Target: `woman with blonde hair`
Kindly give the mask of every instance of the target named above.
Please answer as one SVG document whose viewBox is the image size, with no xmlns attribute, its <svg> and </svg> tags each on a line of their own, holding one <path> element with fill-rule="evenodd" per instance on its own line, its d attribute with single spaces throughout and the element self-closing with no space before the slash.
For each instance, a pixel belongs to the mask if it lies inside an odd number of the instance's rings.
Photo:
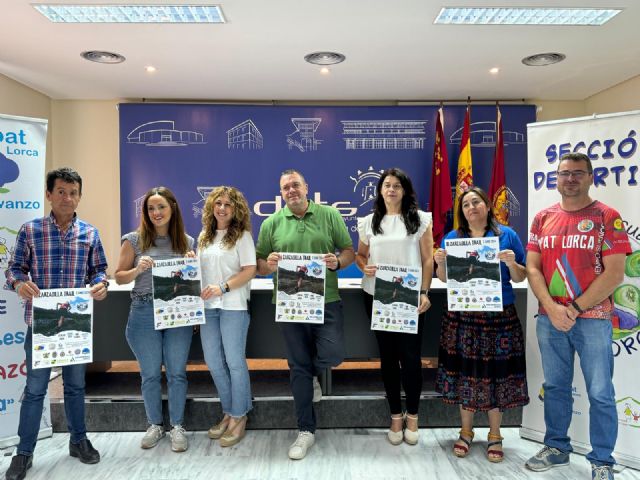
<svg viewBox="0 0 640 480">
<path fill-rule="evenodd" d="M 250 379 L 245 355 L 246 341 L 250 319 L 249 313 L 250 283 L 256 272 L 256 253 L 251 233 L 250 214 L 247 202 L 242 193 L 233 187 L 220 186 L 213 189 L 205 203 L 202 220 L 203 226 L 198 242 L 202 273 L 202 297 L 205 302 L 205 324 L 201 325 L 200 332 L 203 352 L 218 392 L 224 416 L 221 421 L 209 429 L 208 434 L 211 439 L 219 439 L 222 447 L 235 445 L 244 437 L 247 418 L 247 413 L 252 409 Z"/>
<path fill-rule="evenodd" d="M 172 451 L 183 452 L 188 449 L 188 441 L 182 425 L 187 392 L 186 366 L 192 338 L 192 327 L 188 326 L 158 330 L 154 328 L 152 281 L 151 269 L 155 260 L 195 255 L 193 249 L 194 239 L 186 234 L 180 209 L 174 194 L 167 187 L 155 187 L 147 192 L 142 203 L 141 222 L 137 230 L 123 235 L 119 261 L 115 274 L 117 284 L 135 283 L 131 293 L 131 305 L 126 331 L 126 338 L 139 364 L 142 383 L 142 394 L 149 426 L 141 442 L 141 449 L 153 448 L 165 435 L 162 410 L 161 369 L 165 365 L 168 388 L 169 418 L 172 428 L 170 432 Z"/>
</svg>

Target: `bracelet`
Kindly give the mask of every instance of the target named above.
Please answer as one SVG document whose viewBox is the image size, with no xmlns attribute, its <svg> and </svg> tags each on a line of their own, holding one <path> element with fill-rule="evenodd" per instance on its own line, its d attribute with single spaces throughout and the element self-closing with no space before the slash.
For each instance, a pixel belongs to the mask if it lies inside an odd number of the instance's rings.
<svg viewBox="0 0 640 480">
<path fill-rule="evenodd" d="M 572 307 L 580 314 L 583 314 L 584 312 L 584 310 L 580 308 L 580 307 L 575 300 L 572 300 L 571 303 Z"/>
<path fill-rule="evenodd" d="M 341 266 L 341 263 L 339 257 L 336 257 L 337 261 L 337 264 L 335 269 L 334 269 L 327 267 L 328 270 L 334 272 L 340 270 Z"/>
</svg>

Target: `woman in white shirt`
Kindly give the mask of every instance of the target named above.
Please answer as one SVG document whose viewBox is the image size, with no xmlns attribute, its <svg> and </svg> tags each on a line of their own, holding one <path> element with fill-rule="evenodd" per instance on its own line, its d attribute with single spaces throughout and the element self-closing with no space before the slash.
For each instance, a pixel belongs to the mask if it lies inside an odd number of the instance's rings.
<svg viewBox="0 0 640 480">
<path fill-rule="evenodd" d="M 252 409 L 250 379 L 245 355 L 246 341 L 250 319 L 248 308 L 250 293 L 250 281 L 256 273 L 256 260 L 255 249 L 250 230 L 250 211 L 246 200 L 242 193 L 233 187 L 221 186 L 213 189 L 205 202 L 202 221 L 203 227 L 198 240 L 198 253 L 200 258 L 203 278 L 202 298 L 205 302 L 206 323 L 200 326 L 201 341 L 205 359 L 211 373 L 219 395 L 224 416 L 221 421 L 208 430 L 209 438 L 220 440 L 221 446 L 233 446 L 244 437 L 248 410 Z"/>
<path fill-rule="evenodd" d="M 414 266 L 420 268 L 422 273 L 418 311 L 419 317 L 417 334 L 399 332 L 375 331 L 380 353 L 382 377 L 391 414 L 391 424 L 387 437 L 394 446 L 404 442 L 414 445 L 418 442 L 418 409 L 422 386 L 421 351 L 424 313 L 431 305 L 427 295 L 432 280 L 433 262 L 433 246 L 431 213 L 418 210 L 418 205 L 411 181 L 405 172 L 397 168 L 392 168 L 383 172 L 378 183 L 373 213 L 358 220 L 359 241 L 356 262 L 364 274 L 362 282 L 367 313 L 371 319 L 376 270 L 379 263 Z M 402 415 L 401 398 L 401 384 L 406 394 L 406 415 Z"/>
</svg>

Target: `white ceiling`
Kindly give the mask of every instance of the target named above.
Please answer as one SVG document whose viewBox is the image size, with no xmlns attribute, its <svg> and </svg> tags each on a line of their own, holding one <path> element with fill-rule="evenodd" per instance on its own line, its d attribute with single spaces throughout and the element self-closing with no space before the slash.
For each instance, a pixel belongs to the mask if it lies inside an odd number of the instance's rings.
<svg viewBox="0 0 640 480">
<path fill-rule="evenodd" d="M 431 0 L 265 0 L 179 1 L 139 0 L 135 3 L 219 3 L 229 23 L 218 25 L 53 24 L 35 10 L 29 0 L 3 0 L 0 21 L 0 72 L 55 99 L 79 99 L 302 100 L 407 100 L 474 99 L 515 99 L 582 100 L 609 87 L 640 74 L 640 3 L 636 0 L 558 0 L 553 6 L 623 7 L 624 11 L 602 27 L 438 26 L 432 23 L 442 6 L 497 6 L 500 1 L 465 0 L 443 3 Z M 319 75 L 319 67 L 304 63 L 304 54 L 321 50 L 343 52 L 347 61 L 332 67 L 329 76 Z M 87 62 L 79 57 L 83 50 L 106 50 L 120 53 L 128 59 L 121 65 L 104 65 Z M 524 67 L 522 57 L 541 52 L 563 52 L 568 58 L 560 64 L 544 67 Z M 550 6 L 550 1 L 502 1 L 507 6 Z M 134 3 L 119 1 L 76 0 L 69 2 L 55 0 L 49 3 Z M 156 74 L 147 74 L 143 67 L 150 64 L 157 68 Z M 501 68 L 497 77 L 487 73 L 494 66 Z"/>
</svg>

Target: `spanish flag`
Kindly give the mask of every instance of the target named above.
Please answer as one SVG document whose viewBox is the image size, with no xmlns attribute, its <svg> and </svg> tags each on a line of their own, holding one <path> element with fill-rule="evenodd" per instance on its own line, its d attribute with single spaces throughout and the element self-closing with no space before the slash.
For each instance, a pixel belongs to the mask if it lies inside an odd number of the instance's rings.
<svg viewBox="0 0 640 480">
<path fill-rule="evenodd" d="M 452 207 L 451 184 L 449 169 L 447 149 L 443 128 L 443 109 L 439 107 L 436 123 L 436 127 L 432 167 L 431 184 L 429 206 L 432 213 L 433 221 L 433 231 L 434 247 L 439 247 L 441 240 L 444 236 L 447 219 L 447 213 Z"/>
<path fill-rule="evenodd" d="M 497 221 L 504 225 L 508 225 L 509 212 L 508 209 L 508 191 L 506 185 L 506 181 L 504 159 L 504 145 L 501 114 L 498 104 L 496 106 L 497 110 L 496 133 L 496 142 L 491 180 L 489 190 L 489 197 L 492 203 L 493 212 Z"/>
<path fill-rule="evenodd" d="M 458 229 L 459 225 L 457 218 L 458 205 L 460 196 L 473 185 L 472 161 L 470 137 L 470 106 L 467 105 L 462 136 L 460 146 L 460 150 L 458 162 L 457 173 L 454 208 L 454 229 Z"/>
</svg>

